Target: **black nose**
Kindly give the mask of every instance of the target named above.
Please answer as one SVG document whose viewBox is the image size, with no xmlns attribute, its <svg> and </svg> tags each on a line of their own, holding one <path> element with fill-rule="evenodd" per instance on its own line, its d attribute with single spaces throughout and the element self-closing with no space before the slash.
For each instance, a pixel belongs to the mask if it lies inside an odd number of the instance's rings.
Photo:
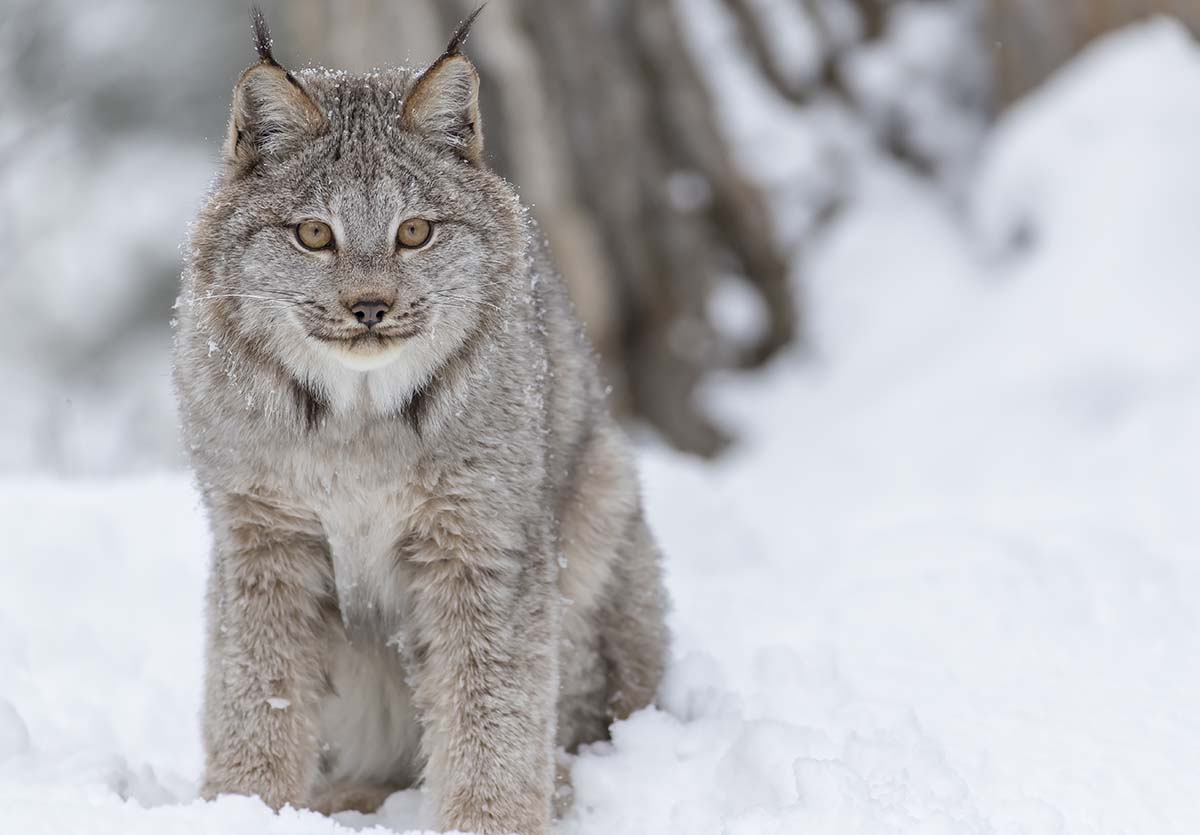
<svg viewBox="0 0 1200 835">
<path fill-rule="evenodd" d="M 379 300 L 360 300 L 349 308 L 359 323 L 366 324 L 369 328 L 383 321 L 386 314 L 390 309 L 390 304 Z"/>
</svg>

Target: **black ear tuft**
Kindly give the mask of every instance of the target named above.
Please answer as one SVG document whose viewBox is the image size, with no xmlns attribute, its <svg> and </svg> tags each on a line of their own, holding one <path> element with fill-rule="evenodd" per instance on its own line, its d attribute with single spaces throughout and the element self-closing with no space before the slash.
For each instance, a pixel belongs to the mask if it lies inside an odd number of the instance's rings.
<svg viewBox="0 0 1200 835">
<path fill-rule="evenodd" d="M 262 62 L 275 66 L 279 66 L 272 53 L 272 46 L 273 40 L 263 12 L 258 6 L 251 6 L 251 18 L 254 43 L 258 56 Z"/>
<path fill-rule="evenodd" d="M 254 6 L 250 10 L 253 38 L 259 61 L 243 72 L 234 90 L 228 139 L 226 143 L 226 158 L 236 172 L 249 171 L 259 160 L 282 158 L 310 140 L 323 134 L 330 127 L 327 118 L 300 81 L 277 62 L 272 53 L 272 38 L 261 8 Z"/>
<path fill-rule="evenodd" d="M 482 3 L 460 24 L 453 34 L 443 56 L 446 56 L 461 54 L 461 50 L 470 32 L 471 27 L 478 16 L 482 11 L 486 3 Z"/>
<path fill-rule="evenodd" d="M 479 78 L 476 68 L 461 51 L 473 23 L 483 8 L 481 4 L 454 32 L 444 53 L 414 81 L 405 98 L 401 115 L 401 126 L 405 130 L 423 135 L 433 143 L 452 150 L 461 158 L 478 167 L 482 167 L 482 129 L 478 104 Z"/>
</svg>

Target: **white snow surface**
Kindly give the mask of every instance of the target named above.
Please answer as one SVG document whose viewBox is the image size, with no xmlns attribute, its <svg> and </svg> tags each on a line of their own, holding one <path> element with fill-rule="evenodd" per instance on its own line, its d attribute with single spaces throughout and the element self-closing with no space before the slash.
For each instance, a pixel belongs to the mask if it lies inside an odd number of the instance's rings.
<svg viewBox="0 0 1200 835">
<path fill-rule="evenodd" d="M 807 285 L 817 356 L 789 355 L 761 377 L 720 382 L 711 401 L 746 439 L 738 451 L 715 467 L 650 447 L 642 457 L 649 516 L 667 552 L 675 654 L 659 705 L 615 726 L 612 738 L 574 761 L 575 808 L 557 827 L 559 835 L 1019 835 L 1043 833 L 1188 833 L 1200 831 L 1200 264 L 1200 52 L 1177 26 L 1159 21 L 1108 38 L 1008 116 L 993 133 L 966 211 L 946 206 L 932 191 L 882 162 L 870 167 L 855 204 L 811 255 Z M 421 792 L 397 793 L 376 816 L 274 813 L 252 797 L 198 801 L 203 589 L 209 536 L 186 474 L 119 480 L 0 479 L 0 833 L 311 833 L 405 831 L 424 823 Z"/>
</svg>

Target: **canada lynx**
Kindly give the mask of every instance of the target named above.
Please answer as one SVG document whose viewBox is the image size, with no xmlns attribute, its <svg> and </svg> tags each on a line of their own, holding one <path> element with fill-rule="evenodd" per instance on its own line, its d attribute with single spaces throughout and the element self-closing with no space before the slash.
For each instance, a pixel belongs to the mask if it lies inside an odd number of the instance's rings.
<svg viewBox="0 0 1200 835">
<path fill-rule="evenodd" d="M 442 829 L 534 835 L 549 828 L 556 748 L 605 738 L 609 722 L 651 702 L 662 675 L 667 642 L 658 551 L 645 524 L 630 451 L 607 411 L 593 357 L 537 233 L 512 188 L 483 164 L 477 72 L 461 51 L 469 20 L 456 32 L 444 54 L 420 74 L 398 69 L 359 75 L 317 69 L 290 73 L 274 60 L 265 23 L 254 15 L 259 60 L 236 84 L 223 171 L 199 216 L 186 260 L 175 351 L 175 375 L 186 441 L 211 522 L 213 537 L 204 728 L 206 768 L 202 794 L 259 794 L 270 806 L 372 807 L 390 791 L 425 781 Z"/>
</svg>

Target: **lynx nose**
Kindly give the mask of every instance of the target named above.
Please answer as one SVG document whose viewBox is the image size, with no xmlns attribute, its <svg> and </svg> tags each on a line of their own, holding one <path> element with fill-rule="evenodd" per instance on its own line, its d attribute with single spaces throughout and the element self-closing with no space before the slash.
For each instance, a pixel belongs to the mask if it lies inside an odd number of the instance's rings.
<svg viewBox="0 0 1200 835">
<path fill-rule="evenodd" d="M 359 322 L 365 324 L 369 328 L 383 321 L 386 314 L 390 309 L 391 305 L 381 300 L 360 300 L 350 307 L 351 312 Z"/>
</svg>

